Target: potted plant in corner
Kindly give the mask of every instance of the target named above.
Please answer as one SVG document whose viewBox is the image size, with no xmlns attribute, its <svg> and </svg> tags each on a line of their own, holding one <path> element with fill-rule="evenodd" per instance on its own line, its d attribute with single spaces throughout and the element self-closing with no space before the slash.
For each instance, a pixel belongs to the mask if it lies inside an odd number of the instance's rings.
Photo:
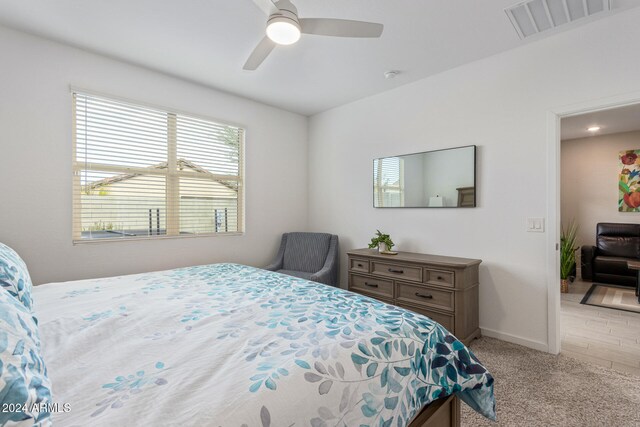
<svg viewBox="0 0 640 427">
<path fill-rule="evenodd" d="M 566 229 L 563 226 L 561 230 L 560 255 L 560 269 L 561 289 L 561 293 L 568 293 L 568 283 L 569 277 L 575 269 L 576 263 L 575 253 L 578 248 L 576 245 L 576 236 L 578 227 L 572 219 L 569 223 Z"/>
<path fill-rule="evenodd" d="M 389 235 L 381 232 L 377 229 L 376 235 L 371 239 L 371 243 L 369 244 L 369 248 L 378 248 L 379 253 L 386 254 L 393 254 L 391 250 L 394 244 Z"/>
</svg>

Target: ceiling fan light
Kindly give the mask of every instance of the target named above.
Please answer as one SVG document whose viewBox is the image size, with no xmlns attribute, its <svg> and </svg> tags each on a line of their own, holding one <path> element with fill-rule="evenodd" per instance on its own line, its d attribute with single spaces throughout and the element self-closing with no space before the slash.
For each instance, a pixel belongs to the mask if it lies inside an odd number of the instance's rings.
<svg viewBox="0 0 640 427">
<path fill-rule="evenodd" d="M 293 20 L 285 17 L 275 17 L 269 21 L 266 31 L 267 36 L 274 42 L 281 45 L 290 45 L 295 43 L 300 39 L 301 31 L 299 24 Z"/>
</svg>

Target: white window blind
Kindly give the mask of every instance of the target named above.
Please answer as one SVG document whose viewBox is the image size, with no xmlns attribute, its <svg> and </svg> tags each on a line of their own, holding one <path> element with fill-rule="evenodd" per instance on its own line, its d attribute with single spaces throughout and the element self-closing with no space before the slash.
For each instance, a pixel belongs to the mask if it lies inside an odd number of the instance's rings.
<svg viewBox="0 0 640 427">
<path fill-rule="evenodd" d="M 73 237 L 74 241 L 106 239 L 156 238 L 166 236 L 188 236 L 243 232 L 243 154 L 244 132 L 241 128 L 173 112 L 83 93 L 73 93 L 74 146 L 73 157 Z"/>
<path fill-rule="evenodd" d="M 373 173 L 374 181 L 374 207 L 391 207 L 404 206 L 404 169 L 403 160 L 397 157 L 388 157 L 386 158 L 374 159 L 374 169 Z"/>
</svg>

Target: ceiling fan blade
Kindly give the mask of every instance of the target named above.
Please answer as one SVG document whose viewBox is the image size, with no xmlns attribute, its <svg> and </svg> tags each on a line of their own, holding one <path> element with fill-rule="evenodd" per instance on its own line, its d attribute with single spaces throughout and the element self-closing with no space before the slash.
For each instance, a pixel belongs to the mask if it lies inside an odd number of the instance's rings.
<svg viewBox="0 0 640 427">
<path fill-rule="evenodd" d="M 359 21 L 335 19 L 321 18 L 304 18 L 299 20 L 302 33 L 320 35 L 342 37 L 356 37 L 373 38 L 380 37 L 383 31 L 383 24 L 374 23 Z"/>
<path fill-rule="evenodd" d="M 248 70 L 252 71 L 257 69 L 257 68 L 266 58 L 269 55 L 276 45 L 275 43 L 265 36 L 256 47 L 251 54 L 243 67 L 244 70 Z"/>
<path fill-rule="evenodd" d="M 269 16 L 279 11 L 278 10 L 278 9 L 271 0 L 253 0 L 254 3 L 268 16 Z"/>
</svg>

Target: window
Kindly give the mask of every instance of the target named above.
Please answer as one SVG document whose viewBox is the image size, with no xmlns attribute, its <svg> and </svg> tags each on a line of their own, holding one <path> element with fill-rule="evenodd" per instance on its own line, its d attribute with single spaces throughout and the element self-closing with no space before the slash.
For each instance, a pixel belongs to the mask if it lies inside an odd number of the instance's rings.
<svg viewBox="0 0 640 427">
<path fill-rule="evenodd" d="M 374 159 L 374 207 L 400 206 L 404 206 L 404 160 L 398 157 L 386 157 L 388 158 Z"/>
<path fill-rule="evenodd" d="M 74 123 L 73 146 L 73 241 L 105 239 L 154 238 L 166 236 L 188 236 L 243 232 L 243 155 L 244 129 L 178 113 L 83 93 L 73 93 L 73 117 Z"/>
</svg>

